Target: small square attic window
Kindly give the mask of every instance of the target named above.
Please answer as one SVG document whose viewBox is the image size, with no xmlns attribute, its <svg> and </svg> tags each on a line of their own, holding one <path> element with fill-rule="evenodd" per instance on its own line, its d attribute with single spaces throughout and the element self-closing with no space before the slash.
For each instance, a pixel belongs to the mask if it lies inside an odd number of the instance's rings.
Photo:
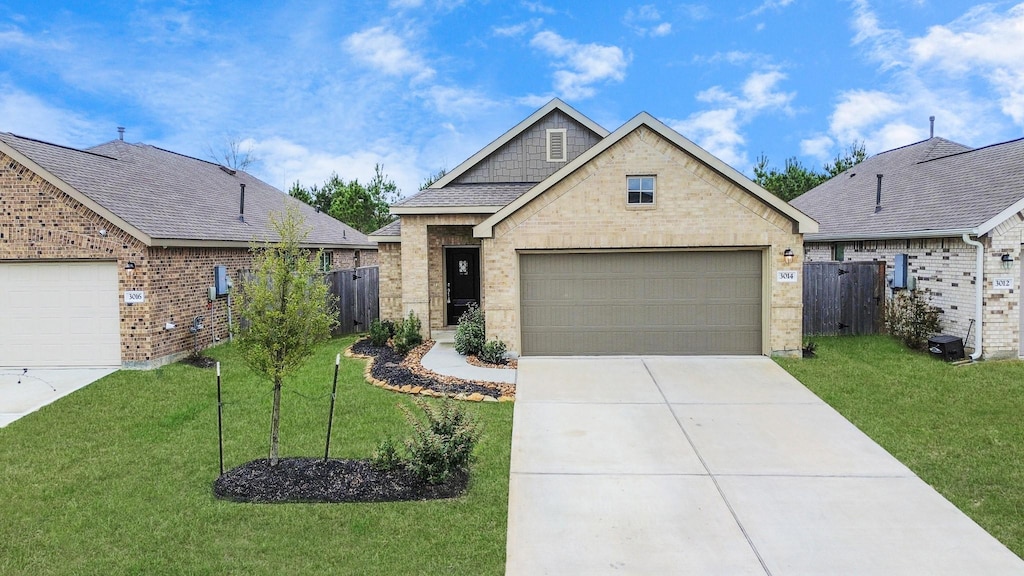
<svg viewBox="0 0 1024 576">
<path fill-rule="evenodd" d="M 549 162 L 566 162 L 566 129 L 546 129 L 546 160 Z"/>
<path fill-rule="evenodd" d="M 627 203 L 634 205 L 653 205 L 655 198 L 655 176 L 631 176 L 627 178 Z"/>
</svg>

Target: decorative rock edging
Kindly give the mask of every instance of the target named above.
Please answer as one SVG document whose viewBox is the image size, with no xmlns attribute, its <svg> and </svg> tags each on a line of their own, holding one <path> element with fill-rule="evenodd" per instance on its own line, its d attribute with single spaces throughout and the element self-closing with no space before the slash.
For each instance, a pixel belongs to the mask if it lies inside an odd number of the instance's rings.
<svg viewBox="0 0 1024 576">
<path fill-rule="evenodd" d="M 427 397 L 446 397 L 458 400 L 480 402 L 514 402 L 514 385 L 504 383 L 492 382 L 471 381 L 435 373 L 422 367 L 419 360 L 434 344 L 434 340 L 428 340 L 408 353 L 400 364 L 414 374 L 436 381 L 441 380 L 457 384 L 474 384 L 481 387 L 494 389 L 494 395 L 488 395 L 478 392 L 468 393 L 454 393 L 434 389 L 428 386 L 397 385 L 376 378 L 373 374 L 373 367 L 377 357 L 358 353 L 351 350 L 355 343 L 344 350 L 345 357 L 363 359 L 367 360 L 364 370 L 364 376 L 367 381 L 377 387 L 396 392 Z"/>
</svg>

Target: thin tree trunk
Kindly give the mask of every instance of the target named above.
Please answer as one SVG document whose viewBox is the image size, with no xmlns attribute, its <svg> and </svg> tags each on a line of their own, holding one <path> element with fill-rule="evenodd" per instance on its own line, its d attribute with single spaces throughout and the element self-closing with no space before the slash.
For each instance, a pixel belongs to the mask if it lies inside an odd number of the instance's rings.
<svg viewBox="0 0 1024 576">
<path fill-rule="evenodd" d="M 275 380 L 271 427 L 270 448 L 269 460 L 271 466 L 277 466 L 279 459 L 279 454 L 278 450 L 279 444 L 279 422 L 280 414 L 281 392 L 282 387 L 280 378 L 276 378 Z"/>
</svg>

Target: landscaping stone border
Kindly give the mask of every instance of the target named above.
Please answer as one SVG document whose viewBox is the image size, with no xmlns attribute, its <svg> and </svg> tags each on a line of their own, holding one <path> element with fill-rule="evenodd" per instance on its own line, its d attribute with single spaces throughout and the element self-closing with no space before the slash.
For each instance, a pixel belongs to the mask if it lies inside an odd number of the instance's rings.
<svg viewBox="0 0 1024 576">
<path fill-rule="evenodd" d="M 378 387 L 391 391 L 427 397 L 446 397 L 458 400 L 484 402 L 513 402 L 515 395 L 515 385 L 506 383 L 466 380 L 459 378 L 435 373 L 422 367 L 420 360 L 434 344 L 434 340 L 429 340 L 413 349 L 398 363 L 392 361 L 400 357 L 389 347 L 376 347 L 362 343 L 369 342 L 368 337 L 355 342 L 344 351 L 345 357 L 367 359 L 364 375 L 368 382 Z M 397 373 L 401 374 L 401 370 L 394 370 L 397 366 L 413 376 L 415 384 L 387 381 Z M 378 358 L 383 355 L 392 355 L 384 362 L 378 362 Z M 366 353 L 360 351 L 356 348 L 363 349 Z"/>
</svg>

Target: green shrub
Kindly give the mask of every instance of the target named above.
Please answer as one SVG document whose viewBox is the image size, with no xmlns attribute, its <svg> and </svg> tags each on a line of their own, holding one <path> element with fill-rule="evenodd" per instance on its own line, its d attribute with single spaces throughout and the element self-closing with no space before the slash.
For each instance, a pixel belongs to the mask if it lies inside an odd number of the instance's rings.
<svg viewBox="0 0 1024 576">
<path fill-rule="evenodd" d="M 916 293 L 908 290 L 898 292 L 886 302 L 885 313 L 885 319 L 887 331 L 911 349 L 921 350 L 926 347 L 928 338 L 940 330 L 939 316 L 941 312 L 939 308 L 932 306 Z"/>
<path fill-rule="evenodd" d="M 479 354 L 485 343 L 485 321 L 484 314 L 476 304 L 470 304 L 467 310 L 460 316 L 455 336 L 455 348 L 461 355 L 474 355 Z"/>
<path fill-rule="evenodd" d="M 398 444 L 392 438 L 387 438 L 379 443 L 371 457 L 370 463 L 373 468 L 379 470 L 384 471 L 393 469 L 407 462 L 400 452 Z"/>
<path fill-rule="evenodd" d="M 392 320 L 384 320 L 380 322 L 382 323 L 383 328 L 387 330 L 388 338 L 390 338 L 394 336 L 396 332 L 396 323 Z"/>
<path fill-rule="evenodd" d="M 384 346 L 391 336 L 386 326 L 379 319 L 375 319 L 370 323 L 369 336 L 372 344 L 379 347 Z"/>
<path fill-rule="evenodd" d="M 507 350 L 506 344 L 502 340 L 494 339 L 486 343 L 482 348 L 479 354 L 479 358 L 485 362 L 493 364 L 504 364 L 506 360 L 504 356 Z"/>
<path fill-rule="evenodd" d="M 439 484 L 445 481 L 453 474 L 459 471 L 468 471 L 473 448 L 479 439 L 481 430 L 478 422 L 470 416 L 462 406 L 451 400 L 446 400 L 433 404 L 421 399 L 415 399 L 414 403 L 425 414 L 426 422 L 416 416 L 405 406 L 401 407 L 413 430 L 413 436 L 404 442 L 409 455 L 406 465 L 408 469 L 426 483 Z"/>
<path fill-rule="evenodd" d="M 398 353 L 403 355 L 408 353 L 411 349 L 421 344 L 423 340 L 420 333 L 421 323 L 414 312 L 410 311 L 409 316 L 399 323 L 396 327 L 393 342 L 394 350 Z"/>
</svg>

